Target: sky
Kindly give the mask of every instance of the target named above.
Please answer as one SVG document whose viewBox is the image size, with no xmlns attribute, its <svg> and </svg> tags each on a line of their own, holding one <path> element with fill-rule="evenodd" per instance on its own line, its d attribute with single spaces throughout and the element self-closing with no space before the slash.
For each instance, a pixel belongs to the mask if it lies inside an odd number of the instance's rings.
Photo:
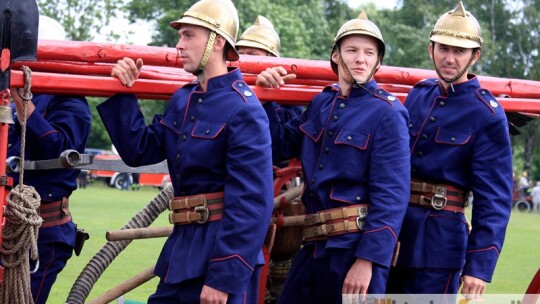
<svg viewBox="0 0 540 304">
<path fill-rule="evenodd" d="M 102 33 L 108 33 L 112 30 L 121 35 L 120 40 L 111 41 L 107 41 L 106 35 L 96 35 L 93 41 L 96 42 L 100 42 L 126 44 L 147 45 L 151 40 L 153 27 L 151 23 L 141 22 L 130 25 L 126 18 L 119 16 L 111 22 L 111 23 L 106 29 L 102 29 Z M 367 3 L 375 3 L 376 7 L 381 9 L 385 8 L 390 9 L 396 7 L 398 0 L 348 0 L 349 7 L 358 8 Z M 117 29 L 129 29 L 132 33 L 130 34 L 126 31 L 118 32 Z"/>
</svg>

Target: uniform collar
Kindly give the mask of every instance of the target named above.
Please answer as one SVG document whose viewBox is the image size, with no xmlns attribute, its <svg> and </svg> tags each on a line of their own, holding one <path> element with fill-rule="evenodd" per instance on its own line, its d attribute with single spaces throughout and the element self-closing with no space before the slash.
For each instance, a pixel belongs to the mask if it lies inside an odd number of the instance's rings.
<svg viewBox="0 0 540 304">
<path fill-rule="evenodd" d="M 350 93 L 349 98 L 362 97 L 360 96 L 368 95 L 372 95 L 372 94 L 378 86 L 377 82 L 374 80 L 372 80 L 362 85 L 364 87 L 363 88 L 359 86 L 355 85 L 354 84 Z"/>
<path fill-rule="evenodd" d="M 207 91 L 211 91 L 220 89 L 228 87 L 231 87 L 232 83 L 233 83 L 238 80 L 242 80 L 242 75 L 240 69 L 236 67 L 232 68 L 229 68 L 229 72 L 228 73 L 213 77 L 209 79 L 208 78 L 208 82 Z"/>
<path fill-rule="evenodd" d="M 444 92 L 444 89 L 439 80 L 439 87 L 443 95 L 450 96 L 459 95 L 467 92 L 474 91 L 479 88 L 479 82 L 477 77 L 473 74 L 469 74 L 467 75 L 468 79 L 467 81 L 456 84 L 454 84 L 449 87 L 447 92 Z"/>
</svg>

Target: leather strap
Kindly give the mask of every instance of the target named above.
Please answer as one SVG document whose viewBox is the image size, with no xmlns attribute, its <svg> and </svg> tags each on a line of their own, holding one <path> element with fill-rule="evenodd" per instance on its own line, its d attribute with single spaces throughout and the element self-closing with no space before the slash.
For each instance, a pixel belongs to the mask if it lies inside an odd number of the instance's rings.
<svg viewBox="0 0 540 304">
<path fill-rule="evenodd" d="M 217 192 L 215 193 L 201 194 L 190 196 L 176 197 L 169 202 L 169 209 L 172 211 L 169 215 L 169 223 L 177 225 L 194 224 L 192 223 L 202 224 L 213 221 L 221 220 L 223 213 L 223 204 L 224 192 Z"/>
<path fill-rule="evenodd" d="M 59 225 L 65 224 L 71 221 L 72 219 L 69 209 L 69 198 L 65 197 L 62 200 L 51 202 L 42 201 L 39 209 L 39 213 L 43 221 L 41 228 L 46 228 Z"/>
<path fill-rule="evenodd" d="M 359 204 L 347 207 L 331 209 L 319 212 L 315 214 L 309 214 L 305 216 L 303 235 L 305 241 L 323 240 L 331 236 L 362 231 L 364 224 L 364 220 L 368 212 L 368 204 Z"/>
<path fill-rule="evenodd" d="M 464 213 L 464 209 L 466 206 L 467 199 L 464 191 L 452 185 L 438 184 L 433 184 L 428 182 L 417 180 L 411 180 L 411 193 L 409 201 L 410 204 L 426 208 L 430 208 L 436 210 L 443 210 Z"/>
</svg>

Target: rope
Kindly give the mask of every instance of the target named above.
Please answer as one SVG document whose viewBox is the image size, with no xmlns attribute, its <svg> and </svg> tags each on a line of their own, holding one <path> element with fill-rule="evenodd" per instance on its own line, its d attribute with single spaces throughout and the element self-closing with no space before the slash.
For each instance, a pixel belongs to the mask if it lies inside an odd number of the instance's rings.
<svg viewBox="0 0 540 304">
<path fill-rule="evenodd" d="M 37 245 L 38 232 L 43 220 L 39 217 L 38 210 L 41 200 L 39 195 L 34 188 L 23 184 L 24 170 L 27 103 L 32 99 L 31 86 L 31 72 L 28 67 L 22 66 L 25 76 L 25 81 L 24 94 L 21 96 L 23 100 L 23 117 L 21 121 L 21 150 L 20 154 L 21 166 L 18 185 L 12 189 L 6 199 L 8 203 L 4 214 L 6 222 L 3 230 L 2 257 L 2 262 L 4 266 L 4 282 L 0 287 L 0 303 L 33 303 L 30 286 L 30 279 L 29 258 L 37 261 L 39 257 Z"/>
</svg>

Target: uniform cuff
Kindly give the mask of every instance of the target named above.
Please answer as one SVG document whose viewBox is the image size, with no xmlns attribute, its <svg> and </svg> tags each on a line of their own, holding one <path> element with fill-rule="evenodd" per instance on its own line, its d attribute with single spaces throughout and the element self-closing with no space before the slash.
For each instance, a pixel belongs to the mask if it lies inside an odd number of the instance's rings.
<svg viewBox="0 0 540 304">
<path fill-rule="evenodd" d="M 470 250 L 467 252 L 466 261 L 463 271 L 462 275 L 470 276 L 481 279 L 487 282 L 491 282 L 492 278 L 499 255 L 499 250 L 495 247 L 490 247 L 484 249 L 474 250 Z"/>
<path fill-rule="evenodd" d="M 206 285 L 229 294 L 240 294 L 245 292 L 254 269 L 246 263 L 240 256 L 230 256 L 228 257 L 210 260 L 209 267 L 205 284 Z"/>
<path fill-rule="evenodd" d="M 27 123 L 27 136 L 29 141 L 34 142 L 40 140 L 46 136 L 53 133 L 57 132 L 45 118 L 38 113 L 38 111 L 34 111 L 28 118 Z M 36 129 L 40 132 L 35 132 Z"/>
<path fill-rule="evenodd" d="M 381 266 L 387 268 L 390 266 L 394 252 L 394 249 L 397 241 L 395 233 L 388 227 L 383 227 L 375 230 L 365 231 L 362 236 L 361 240 L 356 250 L 356 256 L 363 259 L 371 261 Z"/>
</svg>

